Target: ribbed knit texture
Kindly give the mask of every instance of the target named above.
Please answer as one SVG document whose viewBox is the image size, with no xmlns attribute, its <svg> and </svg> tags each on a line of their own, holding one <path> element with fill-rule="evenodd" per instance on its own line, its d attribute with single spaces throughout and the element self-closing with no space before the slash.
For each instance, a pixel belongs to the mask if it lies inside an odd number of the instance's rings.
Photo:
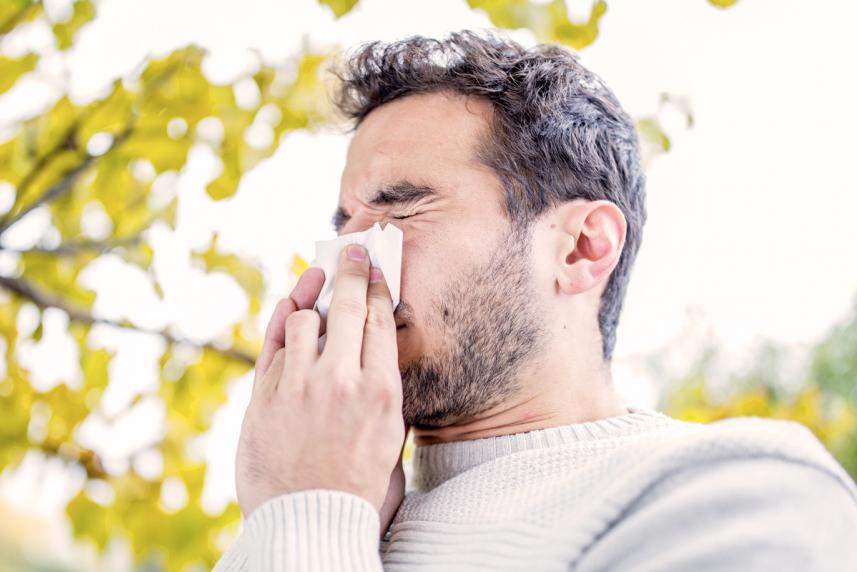
<svg viewBox="0 0 857 572">
<path fill-rule="evenodd" d="M 679 421 L 650 409 L 630 407 L 628 415 L 506 436 L 417 447 L 409 489 L 384 540 L 378 542 L 378 515 L 368 502 L 343 492 L 307 491 L 277 497 L 259 508 L 246 523 L 245 531 L 218 564 L 217 570 L 529 570 L 603 570 L 720 569 L 772 569 L 837 569 L 840 562 L 857 562 L 857 486 L 808 429 L 794 422 L 738 417 L 706 425 Z"/>
</svg>

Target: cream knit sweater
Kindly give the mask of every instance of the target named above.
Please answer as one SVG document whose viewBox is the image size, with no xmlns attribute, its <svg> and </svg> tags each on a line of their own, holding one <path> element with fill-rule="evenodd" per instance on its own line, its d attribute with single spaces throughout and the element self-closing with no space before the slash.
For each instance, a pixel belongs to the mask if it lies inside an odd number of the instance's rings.
<svg viewBox="0 0 857 572">
<path fill-rule="evenodd" d="M 857 486 L 809 430 L 797 423 L 745 417 L 704 424 L 681 422 L 651 409 L 628 407 L 628 415 L 506 436 L 417 447 L 408 492 L 384 540 L 379 541 L 379 515 L 367 501 L 348 493 L 326 490 L 308 490 L 273 498 L 258 508 L 245 523 L 243 533 L 218 562 L 215 570 L 325 571 L 494 570 L 560 571 L 749 570 L 760 571 L 857 570 Z"/>
</svg>

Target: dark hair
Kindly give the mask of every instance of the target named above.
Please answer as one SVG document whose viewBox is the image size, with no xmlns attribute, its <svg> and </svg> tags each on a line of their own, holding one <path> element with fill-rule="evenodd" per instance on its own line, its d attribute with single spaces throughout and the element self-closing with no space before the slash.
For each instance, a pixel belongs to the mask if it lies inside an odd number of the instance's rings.
<svg viewBox="0 0 857 572">
<path fill-rule="evenodd" d="M 505 189 L 505 207 L 514 227 L 527 229 L 545 210 L 573 199 L 610 200 L 622 211 L 628 224 L 624 248 L 604 290 L 598 316 L 604 360 L 610 362 L 615 344 L 616 328 L 633 262 L 640 247 L 642 228 L 646 219 L 645 180 L 639 158 L 637 134 L 633 122 L 604 82 L 580 63 L 577 54 L 559 45 L 543 44 L 528 49 L 496 32 L 458 31 L 441 40 L 414 36 L 390 43 L 370 42 L 358 47 L 332 70 L 339 81 L 334 97 L 334 106 L 357 126 L 376 107 L 406 95 L 442 91 L 488 98 L 493 108 L 489 137 L 477 148 L 479 159 L 496 172 Z"/>
</svg>

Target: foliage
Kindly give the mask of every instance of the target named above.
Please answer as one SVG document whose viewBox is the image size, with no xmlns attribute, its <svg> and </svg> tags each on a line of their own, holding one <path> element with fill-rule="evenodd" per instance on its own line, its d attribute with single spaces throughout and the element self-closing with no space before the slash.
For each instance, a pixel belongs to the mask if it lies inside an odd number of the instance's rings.
<svg viewBox="0 0 857 572">
<path fill-rule="evenodd" d="M 340 18 L 352 10 L 357 3 L 357 0 L 319 0 L 320 4 L 328 6 L 333 12 L 336 18 Z"/>
<path fill-rule="evenodd" d="M 852 476 L 857 480 L 857 302 L 852 313 L 809 352 L 809 364 L 796 380 L 788 378 L 783 362 L 787 349 L 775 344 L 767 344 L 758 349 L 751 361 L 755 366 L 748 371 L 734 376 L 723 391 L 712 391 L 715 365 L 719 359 L 716 349 L 702 354 L 688 373 L 673 382 L 661 406 L 666 413 L 691 421 L 706 422 L 733 416 L 755 416 L 795 420 L 810 428 Z"/>
<path fill-rule="evenodd" d="M 82 270 L 101 256 L 112 253 L 143 269 L 157 288 L 146 231 L 156 220 L 175 229 L 177 196 L 159 197 L 152 191 L 158 176 L 183 169 L 193 145 L 207 146 L 221 159 L 222 171 L 206 187 L 211 198 L 222 199 L 235 194 L 241 175 L 273 153 L 283 132 L 314 127 L 324 116 L 324 87 L 318 72 L 328 54 L 305 53 L 279 67 L 258 66 L 257 70 L 226 85 L 214 85 L 202 73 L 203 51 L 190 46 L 148 63 L 137 76 L 116 80 L 104 96 L 85 104 L 76 104 L 65 94 L 39 116 L 23 119 L 0 146 L 0 178 L 15 188 L 14 203 L 0 218 L 0 236 L 34 210 L 48 210 L 52 229 L 34 247 L 16 252 L 4 247 L 15 267 L 1 276 L 0 333 L 5 344 L 5 376 L 0 385 L 0 469 L 16 466 L 27 452 L 34 449 L 85 471 L 88 480 L 110 490 L 113 501 L 105 504 L 91 497 L 88 485 L 67 506 L 75 535 L 105 548 L 114 535 L 127 539 L 138 561 L 159 561 L 166 570 L 179 570 L 196 561 L 210 567 L 219 555 L 218 533 L 239 519 L 234 503 L 219 515 L 206 515 L 199 503 L 206 466 L 188 452 L 188 444 L 209 430 L 213 414 L 225 399 L 227 382 L 251 369 L 260 340 L 245 340 L 237 323 L 230 347 L 190 343 L 168 329 L 153 332 L 130 322 L 102 319 L 92 313 L 94 293 L 77 283 Z M 152 446 L 163 458 L 163 471 L 155 478 L 138 475 L 134 468 L 118 473 L 108 471 L 96 453 L 79 445 L 74 432 L 91 415 L 100 415 L 101 397 L 108 384 L 111 354 L 103 348 L 94 348 L 88 335 L 93 323 L 146 331 L 165 340 L 159 389 L 151 395 L 138 395 L 131 407 L 146 397 L 155 397 L 167 404 L 164 437 Z M 69 331 L 78 345 L 82 384 L 62 383 L 47 391 L 37 391 L 29 381 L 29 372 L 19 364 L 16 350 L 25 340 L 19 334 L 17 316 L 23 306 L 38 307 L 38 327 L 24 338 L 39 341 L 44 308 L 59 308 L 70 315 Z M 214 235 L 208 248 L 193 257 L 207 272 L 226 271 L 242 287 L 250 301 L 246 324 L 260 311 L 265 286 L 260 270 L 240 257 L 220 250 Z M 68 21 L 51 23 L 58 50 L 68 49 L 78 28 L 94 17 L 94 5 L 78 0 Z M 48 17 L 39 2 L 3 3 L 0 21 L 6 34 L 25 21 Z M 29 53 L 19 59 L 0 59 L 1 88 L 10 88 L 18 77 L 33 69 L 39 56 Z M 179 480 L 188 492 L 188 502 L 176 512 L 157 503 L 164 483 Z M 103 210 L 110 223 L 107 237 L 85 236 L 82 221 L 87 210 Z M 238 105 L 234 85 L 247 82 L 259 95 L 251 105 Z M 260 140 L 245 136 L 251 128 L 268 134 Z"/>
<path fill-rule="evenodd" d="M 824 389 L 839 394 L 857 407 L 857 299 L 850 316 L 835 326 L 821 342 L 813 350 L 809 375 Z"/>
<path fill-rule="evenodd" d="M 193 253 L 193 262 L 208 272 L 227 272 L 245 292 L 249 301 L 247 314 L 233 327 L 229 342 L 196 343 L 182 337 L 172 325 L 157 331 L 125 319 L 111 320 L 93 313 L 94 293 L 77 281 L 85 269 L 106 255 L 116 255 L 142 270 L 156 292 L 161 293 L 160 278 L 152 270 L 153 249 L 147 232 L 156 222 L 175 229 L 178 200 L 173 190 L 157 184 L 183 169 L 194 146 L 208 147 L 218 158 L 221 170 L 205 187 L 213 201 L 233 196 L 243 175 L 275 152 L 283 133 L 322 125 L 330 119 L 324 82 L 319 74 L 330 54 L 305 52 L 277 66 L 258 63 L 253 70 L 225 85 L 211 83 L 202 71 L 205 52 L 191 45 L 142 64 L 137 72 L 114 81 L 97 100 L 75 103 L 62 89 L 47 110 L 5 127 L 0 144 L 0 183 L 14 190 L 12 205 L 0 215 L 0 251 L 6 264 L 0 275 L 0 347 L 5 353 L 5 373 L 0 386 L 0 471 L 15 468 L 29 451 L 62 461 L 70 472 L 82 473 L 87 483 L 66 507 L 75 537 L 103 551 L 116 537 L 126 540 L 137 563 L 151 569 L 182 570 L 197 563 L 209 568 L 220 554 L 219 539 L 235 530 L 239 515 L 234 503 L 216 516 L 202 510 L 200 501 L 206 468 L 191 446 L 211 427 L 212 415 L 225 400 L 227 383 L 251 369 L 262 340 L 245 338 L 246 327 L 258 314 L 267 289 L 259 268 L 239 255 L 221 250 L 215 234 L 205 248 Z M 127 468 L 117 470 L 79 442 L 76 431 L 91 417 L 105 417 L 102 398 L 111 380 L 111 352 L 94 344 L 90 335 L 93 324 L 144 332 L 164 341 L 157 389 L 138 395 L 120 417 L 146 398 L 165 404 L 164 429 L 159 441 L 127 458 Z M 595 41 L 607 4 L 597 0 L 586 23 L 571 22 L 564 1 L 467 0 L 472 9 L 483 11 L 498 27 L 531 29 L 540 40 L 560 41 L 580 50 Z M 18 348 L 41 339 L 45 309 L 57 308 L 69 316 L 68 330 L 78 349 L 81 384 L 69 380 L 45 391 L 34 388 L 29 371 L 19 361 Z M 96 6 L 91 0 L 74 0 L 68 13 L 56 20 L 38 0 L 0 1 L 0 39 L 20 32 L 29 22 L 44 21 L 53 33 L 56 52 L 72 47 L 77 33 L 96 17 Z M 44 236 L 31 247 L 15 251 L 4 244 L 4 235 L 30 214 L 45 213 L 50 221 Z M 0 96 L 39 68 L 40 52 L 0 57 Z M 658 113 L 641 119 L 641 134 L 665 150 L 670 146 L 659 122 Z M 139 474 L 135 460 L 154 450 L 164 461 L 159 475 Z M 177 485 L 187 491 L 187 501 L 178 509 L 158 501 L 166 487 Z M 318 0 L 338 18 L 351 12 L 358 0 Z M 104 214 L 108 229 L 102 235 L 87 229 L 83 219 L 93 210 Z M 20 313 L 36 311 L 37 323 L 31 331 L 19 331 Z M 300 274 L 307 263 L 295 256 L 291 272 Z M 236 90 L 257 94 L 249 99 L 236 97 Z M 672 102 L 666 95 L 660 107 Z"/>
<path fill-rule="evenodd" d="M 719 8 L 727 8 L 733 6 L 738 0 L 708 0 L 711 4 Z"/>
<path fill-rule="evenodd" d="M 582 49 L 594 42 L 598 34 L 600 20 L 607 10 L 607 4 L 602 0 L 597 0 L 594 4 L 588 21 L 582 24 L 574 23 L 569 19 L 567 6 L 565 0 L 552 0 L 546 3 L 536 3 L 529 0 L 467 0 L 470 7 L 484 11 L 494 25 L 503 28 L 530 28 L 540 41 L 560 42 L 577 49 Z"/>
</svg>

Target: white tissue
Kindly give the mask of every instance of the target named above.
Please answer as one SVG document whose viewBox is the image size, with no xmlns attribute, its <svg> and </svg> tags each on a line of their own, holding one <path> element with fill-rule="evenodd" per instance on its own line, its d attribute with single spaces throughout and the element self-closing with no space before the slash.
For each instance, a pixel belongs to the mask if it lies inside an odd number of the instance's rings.
<svg viewBox="0 0 857 572">
<path fill-rule="evenodd" d="M 332 299 L 340 253 L 348 244 L 360 244 L 367 249 L 371 265 L 381 269 L 391 294 L 393 311 L 398 306 L 400 299 L 401 263 L 402 256 L 403 234 L 400 229 L 389 223 L 382 229 L 376 222 L 371 228 L 365 231 L 343 235 L 331 240 L 319 241 L 315 242 L 316 254 L 310 266 L 321 268 L 325 274 L 325 281 L 314 307 L 325 323 Z M 326 336 L 319 338 L 319 352 L 323 349 Z"/>
</svg>

